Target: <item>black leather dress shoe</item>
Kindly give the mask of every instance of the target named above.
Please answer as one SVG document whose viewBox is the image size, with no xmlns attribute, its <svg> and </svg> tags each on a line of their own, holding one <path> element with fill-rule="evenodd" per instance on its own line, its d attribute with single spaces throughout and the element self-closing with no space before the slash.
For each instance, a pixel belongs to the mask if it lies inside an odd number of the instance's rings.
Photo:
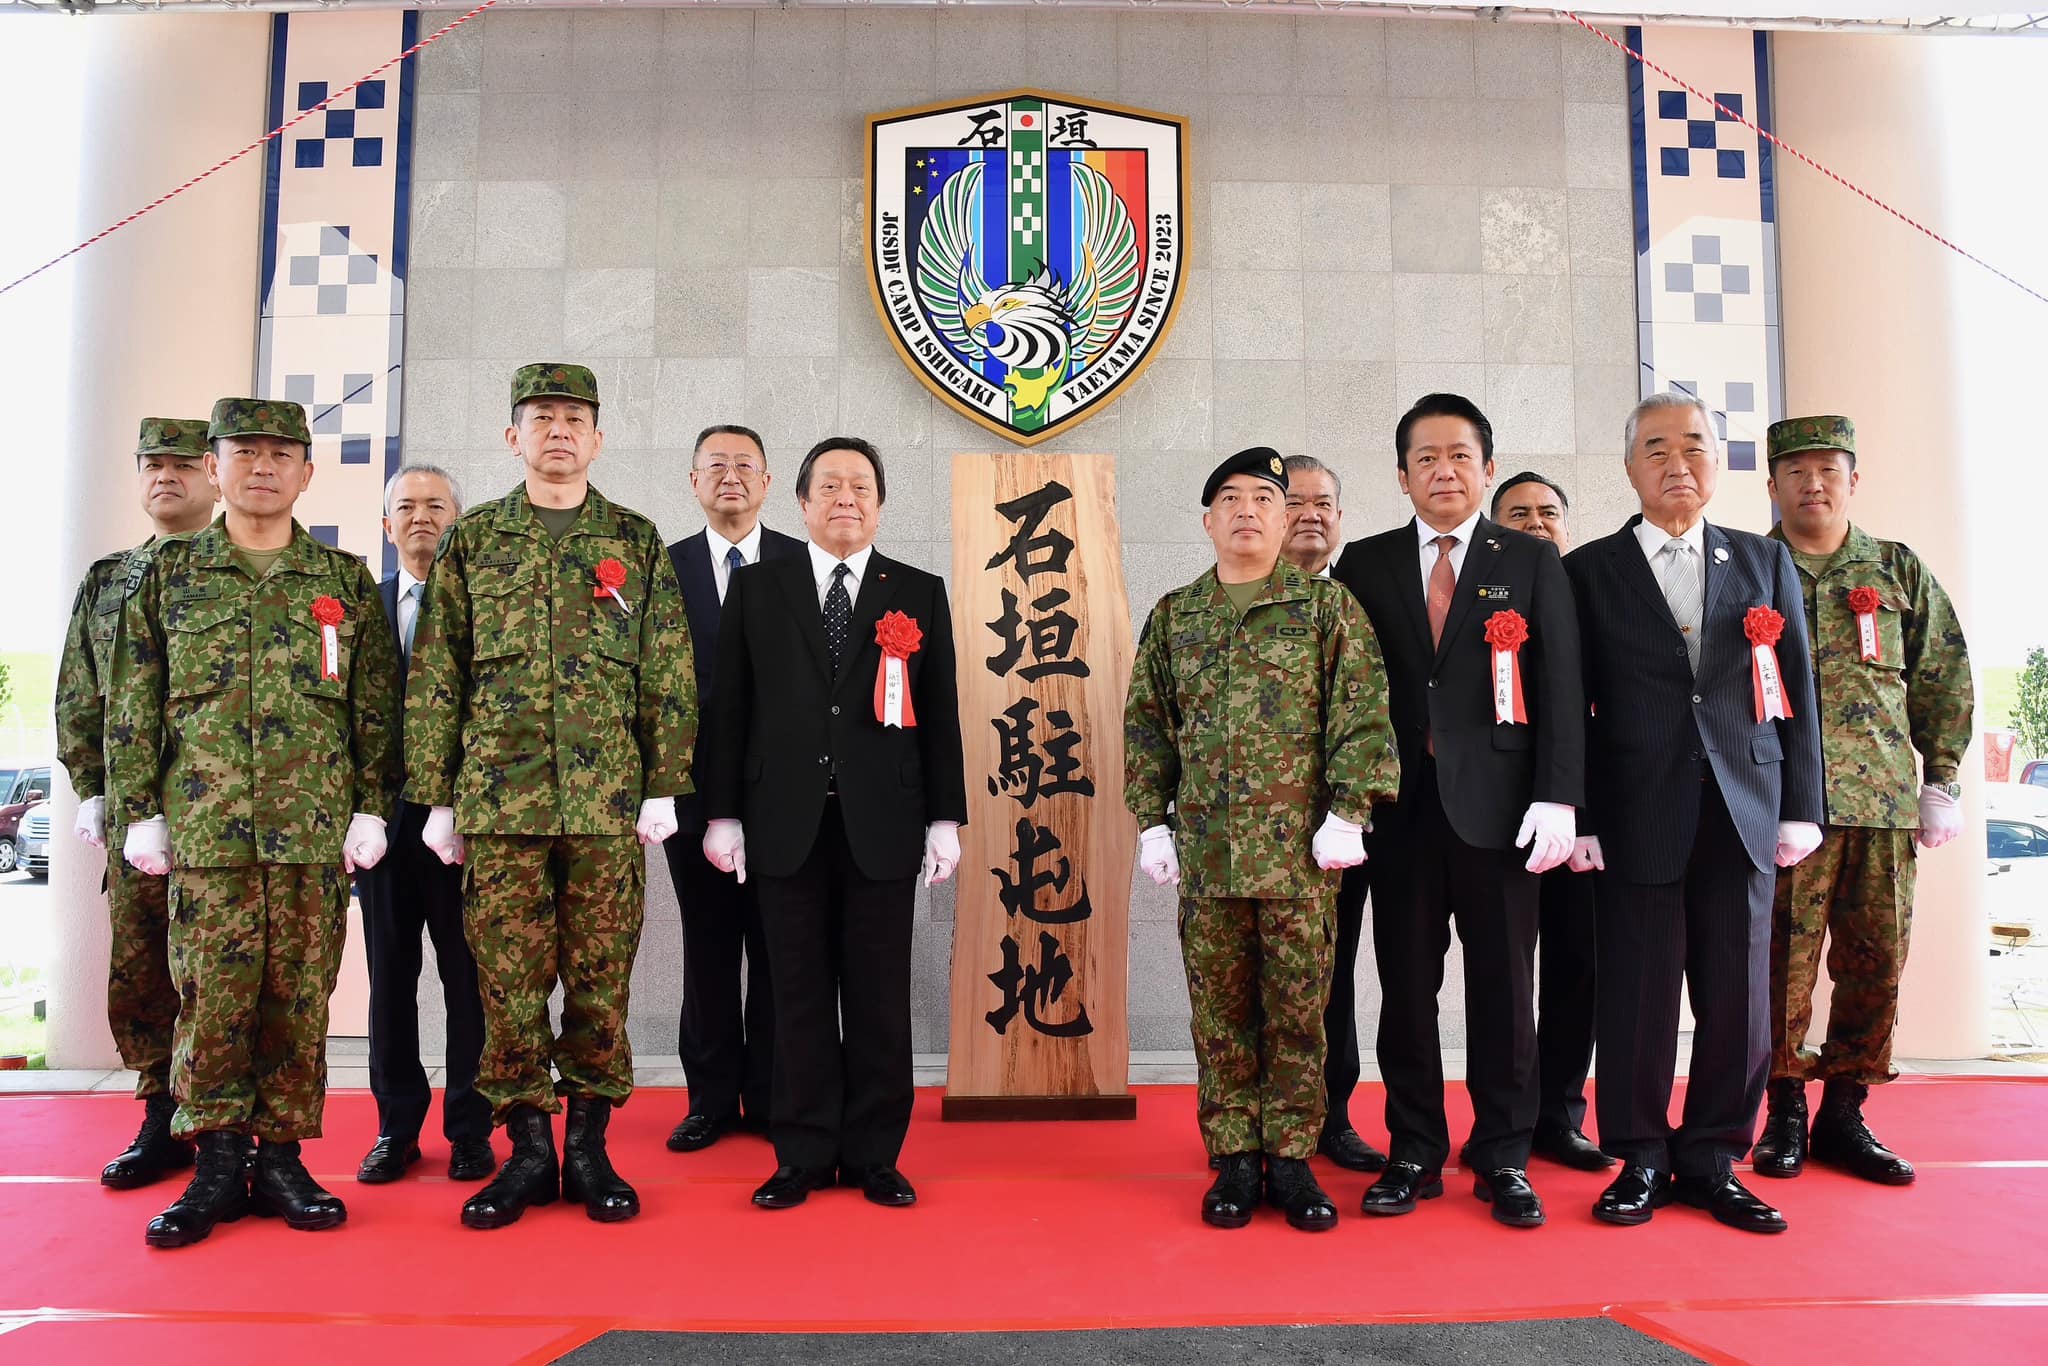
<svg viewBox="0 0 2048 1366">
<path fill-rule="evenodd" d="M 1604 1171 L 1615 1163 L 1577 1127 L 1538 1126 L 1532 1137 L 1532 1154 L 1577 1170 L 1588 1171 Z"/>
<path fill-rule="evenodd" d="M 1616 1225 L 1633 1226 L 1649 1222 L 1655 1210 L 1669 1203 L 1672 1197 L 1672 1180 L 1669 1173 L 1629 1161 L 1596 1201 L 1593 1212 L 1597 1219 Z"/>
<path fill-rule="evenodd" d="M 1241 1228 L 1249 1223 L 1259 1201 L 1261 1192 L 1261 1155 L 1255 1152 L 1222 1154 L 1212 1160 L 1219 1174 L 1203 1197 L 1201 1215 L 1204 1222 L 1219 1228 Z"/>
<path fill-rule="evenodd" d="M 717 1119 L 708 1115 L 691 1113 L 673 1129 L 666 1142 L 667 1149 L 674 1152 L 688 1152 L 701 1150 L 714 1144 L 734 1126 L 731 1121 Z"/>
<path fill-rule="evenodd" d="M 476 1181 L 489 1175 L 497 1168 L 497 1158 L 488 1139 L 480 1138 L 452 1139 L 447 1172 L 449 1179 L 457 1181 Z"/>
<path fill-rule="evenodd" d="M 1325 1129 L 1318 1144 L 1318 1153 L 1341 1168 L 1355 1172 L 1375 1173 L 1385 1169 L 1387 1157 L 1366 1141 L 1353 1129 L 1347 1127 L 1340 1129 Z"/>
<path fill-rule="evenodd" d="M 398 1181 L 411 1166 L 421 1160 L 421 1151 L 416 1141 L 411 1139 L 380 1135 L 359 1166 L 356 1179 L 363 1184 L 384 1184 Z"/>
<path fill-rule="evenodd" d="M 1789 1227 L 1781 1214 L 1748 1191 L 1732 1172 L 1709 1179 L 1678 1178 L 1673 1185 L 1673 1195 L 1680 1203 L 1709 1212 L 1718 1222 L 1743 1231 L 1766 1234 L 1782 1233 Z"/>
<path fill-rule="evenodd" d="M 914 1188 L 896 1167 L 887 1164 L 868 1167 L 841 1167 L 839 1175 L 839 1184 L 850 1187 L 858 1187 L 869 1202 L 886 1207 L 904 1207 L 914 1204 L 917 1198 Z"/>
<path fill-rule="evenodd" d="M 834 1170 L 829 1167 L 816 1169 L 790 1166 L 782 1166 L 752 1194 L 753 1203 L 764 1209 L 786 1209 L 802 1205 L 812 1191 L 824 1189 L 834 1184 Z"/>
<path fill-rule="evenodd" d="M 1283 1211 L 1290 1226 L 1305 1231 L 1326 1231 L 1336 1228 L 1338 1215 L 1333 1203 L 1317 1183 L 1306 1160 L 1269 1157 L 1266 1164 L 1266 1197 L 1269 1204 Z"/>
<path fill-rule="evenodd" d="M 1444 1192 L 1441 1169 L 1424 1169 L 1407 1161 L 1391 1160 L 1380 1178 L 1366 1190 L 1360 1207 L 1363 1213 L 1386 1216 L 1411 1214 L 1420 1200 L 1439 1198 Z"/>
<path fill-rule="evenodd" d="M 1540 1227 L 1545 1221 L 1545 1214 L 1540 1199 L 1529 1182 L 1525 1171 L 1517 1168 L 1498 1168 L 1475 1173 L 1474 1197 L 1492 1204 L 1492 1218 L 1510 1227 L 1527 1228 Z"/>
</svg>

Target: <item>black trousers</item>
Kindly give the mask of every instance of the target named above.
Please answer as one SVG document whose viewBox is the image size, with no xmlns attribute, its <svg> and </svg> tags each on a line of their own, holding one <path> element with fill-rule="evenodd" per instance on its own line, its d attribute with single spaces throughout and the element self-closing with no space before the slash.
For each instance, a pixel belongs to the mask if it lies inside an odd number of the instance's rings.
<svg viewBox="0 0 2048 1366">
<path fill-rule="evenodd" d="M 1595 876 L 1559 867 L 1540 876 L 1540 904 L 1538 1006 L 1538 1126 L 1582 1130 L 1587 1109 L 1584 1088 L 1594 1049 L 1596 1008 L 1596 955 Z"/>
<path fill-rule="evenodd" d="M 1774 871 L 1758 870 L 1750 860 L 1714 782 L 1704 784 L 1693 846 L 1684 878 L 1668 884 L 1630 884 L 1609 873 L 1596 874 L 1600 1073 L 1596 1102 L 1601 1147 L 1613 1156 L 1654 1168 L 1705 1179 L 1727 1171 L 1750 1147 L 1770 1065 L 1769 956 Z M 1668 1122 L 1678 1035 L 1680 992 L 1688 986 L 1695 1019 L 1692 1056 L 1681 1124 L 1675 1131 Z"/>
<path fill-rule="evenodd" d="M 1325 1072 L 1326 1102 L 1325 1132 L 1353 1128 L 1347 1108 L 1360 1076 L 1361 1064 L 1356 1016 L 1356 962 L 1362 938 L 1363 918 L 1369 890 L 1368 864 L 1344 870 L 1336 904 L 1337 930 L 1331 987 L 1325 1014 L 1326 1055 Z"/>
<path fill-rule="evenodd" d="M 682 832 L 663 844 L 679 902 L 684 943 L 683 994 L 678 1030 L 678 1050 L 689 1089 L 689 1112 L 726 1122 L 744 1117 L 765 1125 L 770 1114 L 773 1044 L 773 999 L 756 883 L 743 884 L 710 864 L 701 850 L 701 833 Z"/>
<path fill-rule="evenodd" d="M 474 1089 L 485 1032 L 476 963 L 464 936 L 462 867 L 444 865 L 419 839 L 429 808 L 405 802 L 388 832 L 388 852 L 378 866 L 359 877 L 370 985 L 368 1017 L 370 1087 L 378 1108 L 380 1135 L 410 1140 L 420 1134 L 433 1098 L 421 1060 L 418 1021 L 418 984 L 423 962 L 422 931 L 432 939 L 447 1017 L 442 1133 L 447 1139 L 490 1137 L 491 1107 Z"/>
<path fill-rule="evenodd" d="M 838 797 L 828 799 L 815 844 L 803 865 L 790 877 L 760 877 L 759 900 L 774 987 L 775 1046 L 770 1131 L 779 1164 L 808 1167 L 895 1165 L 909 1125 L 913 1096 L 910 1014 L 910 979 L 915 877 L 874 881 L 860 872 L 847 840 Z"/>
<path fill-rule="evenodd" d="M 1457 836 L 1441 807 L 1434 761 L 1426 759 L 1411 781 L 1413 809 L 1376 822 L 1369 861 L 1375 949 L 1383 995 L 1376 1053 L 1386 1087 L 1391 1159 L 1440 1169 L 1450 1155 L 1437 1005 L 1453 923 L 1463 949 L 1467 1022 L 1467 1088 L 1475 1111 L 1469 1151 L 1478 1168 L 1523 1167 L 1527 1162 L 1536 1110 L 1536 1036 L 1534 1014 L 1534 955 L 1539 918 L 1538 879 L 1525 870 L 1523 851 L 1475 849 Z"/>
</svg>

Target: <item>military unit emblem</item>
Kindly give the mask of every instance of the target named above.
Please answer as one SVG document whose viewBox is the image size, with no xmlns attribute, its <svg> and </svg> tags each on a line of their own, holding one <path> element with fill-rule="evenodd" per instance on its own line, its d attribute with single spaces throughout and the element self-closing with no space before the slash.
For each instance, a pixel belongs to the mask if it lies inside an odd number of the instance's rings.
<svg viewBox="0 0 2048 1366">
<path fill-rule="evenodd" d="M 869 270 L 876 306 L 890 335 L 923 383 L 965 415 L 1020 444 L 1035 444 L 1103 409 L 1142 369 L 1170 328 L 1179 297 L 1185 259 L 1184 122 L 1174 117 L 1031 91 L 1014 91 L 980 100 L 897 111 L 870 118 L 867 217 Z"/>
</svg>

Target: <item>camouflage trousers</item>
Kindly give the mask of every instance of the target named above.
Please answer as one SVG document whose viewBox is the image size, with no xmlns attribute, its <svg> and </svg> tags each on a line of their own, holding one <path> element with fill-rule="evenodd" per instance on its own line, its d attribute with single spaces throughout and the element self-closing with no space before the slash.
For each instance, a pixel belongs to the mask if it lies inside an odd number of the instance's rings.
<svg viewBox="0 0 2048 1366">
<path fill-rule="evenodd" d="M 470 836 L 466 837 L 465 932 L 476 961 L 485 1017 L 485 1037 L 476 1090 L 491 1104 L 494 1121 L 502 1125 L 515 1106 L 530 1105 L 552 1114 L 560 1109 L 556 1095 L 600 1097 L 621 1105 L 633 1090 L 632 1057 L 626 1029 L 630 976 L 643 921 L 645 856 L 635 836 Z M 564 995 L 559 1038 L 550 1030 L 549 999 L 558 978 Z"/>
<path fill-rule="evenodd" d="M 212 1130 L 234 1130 L 279 1142 L 320 1136 L 326 1083 L 326 1039 L 330 998 L 337 979 L 346 926 L 348 879 L 337 864 L 260 864 L 225 868 L 172 869 L 168 891 L 170 972 L 179 992 L 171 1087 L 180 1100 L 172 1130 L 181 1137 Z"/>
<path fill-rule="evenodd" d="M 136 1097 L 168 1093 L 179 995 L 170 971 L 168 939 L 168 878 L 145 875 L 126 863 L 122 853 L 123 829 L 108 829 L 108 863 L 105 882 L 111 932 L 107 1001 L 108 1021 L 124 1066 L 138 1073 Z"/>
<path fill-rule="evenodd" d="M 1181 898 L 1179 929 L 1192 1006 L 1191 1025 L 1198 1063 L 1198 1123 L 1210 1155 L 1262 1151 L 1270 1156 L 1308 1159 L 1317 1147 L 1326 1108 L 1324 1014 L 1334 958 L 1335 920 L 1333 898 Z"/>
<path fill-rule="evenodd" d="M 1900 977 L 1907 954 L 1916 870 L 1915 830 L 1825 826 L 1821 846 L 1798 865 L 1778 871 L 1774 903 L 1771 954 L 1772 1079 L 1815 1076 L 1872 1084 L 1889 1081 Z M 1828 970 L 1833 982 L 1826 1042 L 1818 1057 L 1802 1051 L 1812 1020 L 1812 999 L 1825 936 Z"/>
</svg>

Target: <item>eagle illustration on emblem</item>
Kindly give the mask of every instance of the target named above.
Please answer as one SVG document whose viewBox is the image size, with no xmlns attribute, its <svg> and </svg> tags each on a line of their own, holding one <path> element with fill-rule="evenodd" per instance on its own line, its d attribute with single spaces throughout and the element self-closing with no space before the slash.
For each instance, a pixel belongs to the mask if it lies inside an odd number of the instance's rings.
<svg viewBox="0 0 2048 1366">
<path fill-rule="evenodd" d="M 1021 90 L 968 103 L 927 106 L 870 118 L 868 253 L 875 303 L 885 328 L 921 380 L 965 415 L 1019 443 L 1035 444 L 1099 411 L 1142 370 L 1172 325 L 1185 258 L 1184 122 L 1173 117 Z"/>
</svg>

